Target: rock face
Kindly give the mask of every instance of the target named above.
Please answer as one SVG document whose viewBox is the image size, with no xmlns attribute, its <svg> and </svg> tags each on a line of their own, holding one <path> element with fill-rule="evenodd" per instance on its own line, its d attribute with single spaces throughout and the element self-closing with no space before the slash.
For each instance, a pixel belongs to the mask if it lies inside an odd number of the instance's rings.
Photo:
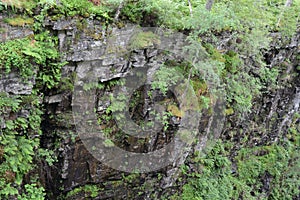
<svg viewBox="0 0 300 200">
<path fill-rule="evenodd" d="M 106 166 L 91 155 L 78 136 L 72 114 L 72 91 L 67 89 L 62 91 L 48 91 L 44 99 L 44 105 L 46 109 L 46 114 L 42 123 L 43 131 L 42 146 L 49 149 L 53 149 L 58 155 L 58 161 L 52 168 L 45 163 L 41 163 L 41 176 L 49 195 L 48 199 L 57 199 L 64 196 L 68 199 L 85 199 L 85 186 L 95 185 L 99 188 L 98 195 L 93 199 L 159 199 L 164 195 L 173 193 L 183 184 L 179 180 L 180 173 L 179 166 L 184 163 L 184 159 L 155 172 L 143 173 L 124 173 Z M 78 87 L 84 87 L 89 77 L 97 77 L 98 83 L 103 84 L 106 89 L 98 88 L 97 93 L 98 102 L 96 107 L 97 113 L 104 115 L 105 111 L 110 104 L 109 100 L 102 98 L 109 96 L 113 91 L 114 87 L 108 88 L 109 82 L 113 82 L 119 78 L 129 76 L 131 69 L 149 66 L 151 70 L 160 63 L 164 62 L 168 59 L 156 46 L 158 42 L 154 40 L 149 43 L 141 50 L 132 50 L 131 39 L 136 27 L 129 24 L 122 28 L 105 28 L 99 21 L 77 18 L 54 21 L 49 20 L 44 23 L 59 39 L 59 49 L 63 60 L 68 61 L 67 65 L 62 68 L 62 78 L 70 79 L 76 77 Z M 288 77 L 283 77 L 279 80 L 282 87 L 257 99 L 251 115 L 244 120 L 237 120 L 237 116 L 233 115 L 228 117 L 226 122 L 227 126 L 223 131 L 223 137 L 231 133 L 236 133 L 240 130 L 253 132 L 252 145 L 271 143 L 277 140 L 279 135 L 288 128 L 295 113 L 300 112 L 300 82 L 299 75 L 296 71 L 296 56 L 300 53 L 299 45 L 299 33 L 288 46 L 269 51 L 270 65 L 272 66 L 284 63 L 283 58 L 289 58 L 292 64 L 287 64 L 286 69 L 282 74 L 293 74 Z M 0 78 L 0 92 L 4 91 L 11 94 L 30 94 L 36 80 L 31 80 L 25 85 L 15 73 L 11 73 Z M 169 135 L 158 135 L 154 141 L 146 141 L 143 146 L 138 146 L 138 141 L 131 139 L 130 144 L 119 144 L 128 150 L 140 152 L 156 149 L 173 138 Z M 33 34 L 31 30 L 8 27 L 3 27 L 8 30 L 1 34 L 1 41 L 22 37 Z M 162 42 L 175 49 L 183 42 L 181 38 L 171 38 L 169 42 Z M 259 138 L 255 137 L 255 132 L 265 130 L 266 134 Z M 77 187 L 77 193 L 69 193 Z M 139 48 L 145 44 L 138 44 Z M 82 101 L 81 106 L 87 103 Z M 185 157 L 190 152 L 185 152 Z"/>
<path fill-rule="evenodd" d="M 34 86 L 35 82 L 35 80 L 34 79 L 28 80 L 26 82 L 15 72 L 16 73 L 11 73 L 7 75 L 3 75 L 0 80 L 0 91 L 4 91 L 11 94 L 16 95 L 26 95 L 31 94 L 33 86 Z"/>
<path fill-rule="evenodd" d="M 0 17 L 0 41 L 2 42 L 13 39 L 22 38 L 29 36 L 34 34 L 33 30 L 27 27 L 21 27 L 23 28 L 17 27 L 15 27 L 2 22 L 3 20 L 6 16 L 2 15 Z"/>
<path fill-rule="evenodd" d="M 5 74 L 4 70 L 2 68 L 0 72 L 1 73 L 0 80 L 0 91 L 5 91 L 11 94 L 18 95 L 20 95 L 31 94 L 35 81 L 34 79 L 28 80 L 27 81 L 29 82 L 24 83 L 24 81 L 18 73 L 17 71 L 14 71 L 9 74 Z M 10 40 L 27 37 L 28 36 L 33 35 L 33 30 L 27 27 L 15 27 L 1 21 L 7 16 L 1 14 L 0 17 L 0 42 L 4 42 Z"/>
<path fill-rule="evenodd" d="M 104 84 L 114 81 L 121 77 L 129 76 L 130 69 L 147 67 L 150 69 L 164 62 L 168 56 L 163 56 L 159 50 L 155 48 L 155 42 L 146 44 L 149 48 L 141 50 L 132 50 L 131 39 L 137 30 L 136 26 L 130 24 L 120 29 L 116 28 L 109 30 L 104 30 L 99 22 L 86 20 L 84 29 L 80 30 L 76 24 L 79 19 L 71 19 L 52 22 L 49 21 L 47 25 L 58 32 L 59 46 L 63 59 L 67 60 L 70 64 L 63 68 L 62 76 L 67 77 L 74 73 L 76 74 L 77 82 L 76 87 L 82 87 L 93 77 L 97 77 L 98 82 Z M 75 135 L 73 141 L 68 137 L 61 141 L 61 146 L 59 154 L 59 162 L 53 169 L 49 169 L 52 175 L 50 180 L 45 180 L 49 190 L 53 192 L 52 199 L 62 194 L 66 195 L 70 191 L 90 184 L 95 185 L 99 185 L 101 189 L 98 199 L 150 199 L 157 198 L 162 193 L 155 188 L 163 189 L 166 193 L 169 187 L 174 185 L 179 174 L 178 167 L 184 160 L 171 167 L 164 168 L 161 172 L 167 174 L 158 179 L 152 176 L 157 176 L 157 172 L 141 174 L 133 174 L 123 173 L 108 167 L 95 159 L 87 150 L 76 133 L 75 127 L 72 121 L 65 121 L 65 123 L 61 123 L 56 120 L 52 121 L 45 120 L 44 123 L 46 135 L 50 137 L 56 132 L 63 132 L 67 136 L 71 130 Z M 55 91 L 51 91 L 51 95 L 45 98 L 48 110 L 53 112 L 48 114 L 56 116 L 61 115 L 62 118 L 72 120 L 71 114 L 71 94 L 62 93 L 56 94 Z M 169 140 L 171 136 L 157 136 L 156 140 L 140 146 L 137 141 L 131 140 L 131 144 L 123 147 L 129 150 L 141 152 L 156 148 Z M 97 99 L 98 103 L 98 112 L 103 115 L 110 104 L 110 100 L 104 100 L 113 92 L 109 90 L 99 90 Z M 182 44 L 182 38 L 168 41 L 168 45 L 174 47 L 178 44 Z M 90 104 L 83 99 L 78 102 L 78 106 L 88 107 Z M 82 191 L 72 197 L 75 199 L 81 199 L 84 191 Z"/>
</svg>

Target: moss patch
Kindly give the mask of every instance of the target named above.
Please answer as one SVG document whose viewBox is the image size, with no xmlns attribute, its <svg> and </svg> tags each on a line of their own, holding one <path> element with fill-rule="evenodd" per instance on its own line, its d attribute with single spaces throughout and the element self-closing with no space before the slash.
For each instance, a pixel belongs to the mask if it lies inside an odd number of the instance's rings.
<svg viewBox="0 0 300 200">
<path fill-rule="evenodd" d="M 169 112 L 174 116 L 182 118 L 183 117 L 183 113 L 176 105 L 172 104 L 170 105 L 168 105 L 167 110 Z"/>
<path fill-rule="evenodd" d="M 4 22 L 8 23 L 10 25 L 15 26 L 19 26 L 32 25 L 34 23 L 34 19 L 32 18 L 28 18 L 17 16 L 19 17 L 12 18 L 8 18 L 4 19 Z"/>
<path fill-rule="evenodd" d="M 140 32 L 136 34 L 132 37 L 130 42 L 129 49 L 133 50 L 134 49 L 140 49 L 156 45 L 160 44 L 160 41 L 159 36 L 149 31 L 150 32 Z"/>
</svg>

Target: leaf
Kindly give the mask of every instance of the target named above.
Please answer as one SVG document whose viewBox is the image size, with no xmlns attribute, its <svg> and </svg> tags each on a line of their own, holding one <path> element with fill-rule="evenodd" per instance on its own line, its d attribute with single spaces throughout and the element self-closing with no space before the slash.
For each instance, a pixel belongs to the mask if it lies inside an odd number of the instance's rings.
<svg viewBox="0 0 300 200">
<path fill-rule="evenodd" d="M 41 56 L 39 56 L 41 55 L 37 53 L 30 50 L 30 49 L 26 49 L 21 52 L 24 54 L 30 56 L 38 60 L 35 61 L 40 64 L 40 62 L 41 64 L 43 60 Z"/>
<path fill-rule="evenodd" d="M 6 123 L 6 128 L 9 130 L 13 130 L 15 128 L 14 123 L 12 120 L 7 120 Z"/>
</svg>

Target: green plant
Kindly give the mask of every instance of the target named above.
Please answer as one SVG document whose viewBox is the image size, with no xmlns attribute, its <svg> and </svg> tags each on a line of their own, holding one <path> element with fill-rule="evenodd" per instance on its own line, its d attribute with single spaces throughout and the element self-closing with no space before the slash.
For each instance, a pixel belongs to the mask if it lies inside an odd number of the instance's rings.
<svg viewBox="0 0 300 200">
<path fill-rule="evenodd" d="M 66 198 L 74 197 L 75 196 L 78 194 L 83 192 L 85 197 L 89 197 L 93 198 L 97 197 L 100 189 L 99 186 L 95 185 L 91 185 L 87 184 L 88 185 L 85 185 L 81 187 L 76 188 L 70 191 L 66 196 Z"/>
<path fill-rule="evenodd" d="M 14 12 L 18 11 L 17 10 L 25 12 L 29 14 L 33 14 L 33 10 L 36 6 L 36 1 L 34 0 L 2 0 L 2 2 L 0 2 L 0 10 L 8 9 L 8 7 L 11 7 Z"/>
<path fill-rule="evenodd" d="M 39 156 L 34 153 L 39 147 L 39 137 L 41 134 L 40 126 L 42 113 L 39 107 L 40 103 L 39 98 L 36 96 L 21 97 L 17 96 L 9 96 L 6 94 L 0 94 L 0 101 L 1 115 L 9 113 L 14 117 L 11 119 L 4 118 L 5 122 L 5 126 L 0 137 L 0 144 L 3 148 L 0 166 L 0 198 L 8 199 L 17 195 L 19 199 L 43 199 L 44 195 L 44 189 L 41 187 L 37 187 L 36 183 L 29 184 L 25 184 L 24 194 L 22 191 L 21 186 L 23 182 L 23 176 L 34 169 L 35 165 L 33 163 L 35 159 L 39 159 Z M 18 116 L 18 112 L 25 108 L 30 110 L 29 114 L 25 117 Z"/>
<path fill-rule="evenodd" d="M 160 41 L 159 36 L 154 33 L 149 31 L 150 32 L 139 32 L 137 33 L 131 38 L 130 43 L 128 48 L 131 50 L 138 49 L 142 49 L 159 44 L 160 44 Z"/>
<path fill-rule="evenodd" d="M 252 106 L 252 101 L 253 97 L 258 96 L 260 93 L 261 86 L 258 79 L 252 77 L 245 73 L 239 73 L 241 74 L 236 74 L 229 76 L 226 79 L 227 95 L 227 102 L 231 105 L 233 105 L 234 110 L 239 111 L 237 112 L 242 113 L 249 112 Z"/>
<path fill-rule="evenodd" d="M 45 32 L 34 36 L 34 38 L 30 38 L 11 40 L 5 43 L 0 43 L 0 62 L 1 60 L 0 68 L 4 69 L 8 73 L 13 70 L 18 70 L 21 77 L 27 80 L 33 77 L 38 72 L 37 78 L 39 82 L 40 86 L 45 84 L 49 89 L 55 86 L 59 83 L 60 77 L 60 68 L 67 63 L 65 62 L 61 63 L 56 61 L 59 57 L 57 49 L 56 50 L 57 39 L 49 35 L 49 32 Z M 39 65 L 41 69 L 37 70 Z"/>
<path fill-rule="evenodd" d="M 44 86 L 48 88 L 56 87 L 60 80 L 60 67 L 66 64 L 59 61 L 59 55 L 57 49 L 57 39 L 49 34 L 49 32 L 44 32 L 40 29 L 40 34 L 32 35 L 27 38 L 12 40 L 0 44 L 0 58 L 1 62 L 0 67 L 6 73 L 17 72 L 26 83 L 29 79 L 35 79 L 36 85 L 30 95 L 15 96 L 4 93 L 0 93 L 0 115 L 4 117 L 1 123 L 4 123 L 4 127 L 1 131 L 0 144 L 2 151 L 0 167 L 0 198 L 8 199 L 13 198 L 24 199 L 44 199 L 45 193 L 43 188 L 34 177 L 30 178 L 30 183 L 24 182 L 23 177 L 30 172 L 35 170 L 37 160 L 45 159 L 50 166 L 56 161 L 53 152 L 41 149 L 39 137 L 43 134 L 40 127 L 42 114 L 41 107 L 41 100 L 37 93 Z M 28 114 L 19 116 L 23 110 L 29 110 Z"/>
<path fill-rule="evenodd" d="M 158 89 L 165 95 L 169 89 L 169 87 L 173 86 L 173 87 L 181 81 L 182 81 L 182 77 L 180 73 L 178 73 L 178 69 L 174 67 L 172 67 L 162 66 L 155 74 L 153 82 L 151 83 L 151 87 L 153 90 Z"/>
<path fill-rule="evenodd" d="M 83 85 L 83 89 L 86 91 L 88 91 L 94 89 L 104 89 L 105 85 L 101 83 L 91 82 L 90 83 L 86 83 Z"/>
<path fill-rule="evenodd" d="M 243 148 L 239 150 L 233 162 L 228 159 L 227 154 L 224 148 L 225 144 L 218 143 L 204 156 L 197 155 L 194 159 L 199 171 L 192 173 L 188 173 L 190 167 L 186 166 L 182 168 L 183 173 L 190 177 L 187 184 L 184 185 L 183 190 L 182 199 L 241 199 L 255 199 L 259 198 L 266 199 L 294 199 L 299 195 L 300 177 L 298 166 L 300 161 L 298 145 L 299 140 L 293 143 L 289 142 L 284 142 L 267 146 L 263 146 L 251 148 Z M 270 181 L 268 187 L 271 192 L 267 193 L 261 188 L 266 187 L 266 179 Z M 232 166 L 236 162 L 236 173 L 232 174 Z"/>
<path fill-rule="evenodd" d="M 27 184 L 24 186 L 25 188 L 26 193 L 24 193 L 18 197 L 18 199 L 23 200 L 33 200 L 31 199 L 40 200 L 44 200 L 45 198 L 45 189 L 41 187 L 37 187 L 37 185 L 35 184 Z"/>
<path fill-rule="evenodd" d="M 0 46 L 0 68 L 4 69 L 6 73 L 8 73 L 14 68 L 18 69 L 22 77 L 27 78 L 32 77 L 34 73 L 34 67 L 30 68 L 28 65 L 30 65 L 30 61 L 29 58 L 24 55 L 21 50 L 25 46 L 29 45 L 30 41 L 28 39 L 25 39 L 21 40 L 17 40 L 9 41 L 5 43 L 1 43 Z"/>
<path fill-rule="evenodd" d="M 57 11 L 67 16 L 71 16 L 80 15 L 86 17 L 96 17 L 104 21 L 108 21 L 111 19 L 109 15 L 110 10 L 111 11 L 109 7 L 105 6 L 95 6 L 94 4 L 87 0 L 74 0 L 76 1 L 70 0 L 61 0 L 61 5 L 57 5 L 56 7 Z"/>
<path fill-rule="evenodd" d="M 185 17 L 184 29 L 185 28 L 192 29 L 194 30 L 196 34 L 208 34 L 212 37 L 214 32 L 220 32 L 224 30 L 233 30 L 237 29 L 240 25 L 239 19 L 237 18 L 235 13 L 234 12 L 226 3 L 220 2 L 214 6 L 214 7 L 212 11 L 210 11 L 206 10 L 203 4 L 198 6 L 194 8 L 194 12 L 192 17 L 188 16 Z M 199 21 L 195 20 L 195 18 L 202 19 Z"/>
<path fill-rule="evenodd" d="M 0 11 L 4 10 L 4 5 L 1 1 L 0 4 Z"/>
<path fill-rule="evenodd" d="M 130 1 L 127 3 L 126 3 L 121 11 L 121 18 L 124 20 L 128 19 L 129 20 L 136 23 L 140 23 L 143 17 L 143 5 L 140 1 L 136 2 Z"/>
<path fill-rule="evenodd" d="M 38 152 L 38 156 L 40 159 L 44 159 L 47 162 L 49 166 L 52 166 L 56 161 L 57 163 L 57 157 L 55 156 L 53 151 L 52 150 L 39 148 L 37 154 Z"/>
</svg>

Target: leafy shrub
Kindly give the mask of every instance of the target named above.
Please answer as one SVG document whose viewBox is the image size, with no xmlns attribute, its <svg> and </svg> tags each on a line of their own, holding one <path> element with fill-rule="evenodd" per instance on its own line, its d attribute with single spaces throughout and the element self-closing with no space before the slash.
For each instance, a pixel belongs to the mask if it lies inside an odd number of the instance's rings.
<svg viewBox="0 0 300 200">
<path fill-rule="evenodd" d="M 299 194 L 300 181 L 299 180 L 300 174 L 298 169 L 300 161 L 298 143 L 287 142 L 282 144 L 274 144 L 270 146 L 264 146 L 252 148 L 243 148 L 239 150 L 234 162 L 236 162 L 236 173 L 232 173 L 233 162 L 228 159 L 224 150 L 224 146 L 219 143 L 204 157 L 200 157 L 196 159 L 200 170 L 191 174 L 188 183 L 183 188 L 182 199 L 203 199 L 207 200 L 214 199 L 255 199 L 259 198 L 266 199 L 287 199 L 291 200 L 296 198 Z"/>
<path fill-rule="evenodd" d="M 14 116 L 13 119 L 5 119 L 5 126 L 2 130 L 2 133 L 0 137 L 0 146 L 3 147 L 3 153 L 0 159 L 0 198 L 9 199 L 16 195 L 21 199 L 29 199 L 35 197 L 38 199 L 43 199 L 44 193 L 42 188 L 37 187 L 34 183 L 30 185 L 25 184 L 25 189 L 26 193 L 21 193 L 21 186 L 24 175 L 34 168 L 33 162 L 36 158 L 35 150 L 39 148 L 39 137 L 41 134 L 40 125 L 42 112 L 39 107 L 40 101 L 36 95 L 31 101 L 26 102 L 24 97 L 22 98 L 15 96 L 10 97 L 10 96 L 3 94 L 0 97 L 0 111 L 1 116 L 5 116 L 8 114 Z M 18 113 L 25 108 L 31 111 L 27 117 L 18 116 Z"/>
<path fill-rule="evenodd" d="M 45 32 L 34 36 L 34 38 L 30 38 L 11 40 L 5 43 L 0 43 L 0 68 L 4 69 L 6 73 L 8 73 L 13 70 L 16 69 L 22 77 L 26 80 L 33 77 L 38 72 L 37 78 L 40 82 L 41 86 L 45 84 L 48 88 L 52 88 L 59 82 L 60 78 L 60 67 L 66 63 L 59 63 L 55 61 L 60 57 L 56 48 L 57 42 L 55 38 L 50 36 L 48 32 Z M 38 71 L 38 66 L 41 68 Z"/>
<path fill-rule="evenodd" d="M 108 13 L 110 12 L 110 8 L 105 6 L 96 6 L 91 2 L 87 0 L 62 0 L 61 3 L 61 5 L 57 5 L 57 11 L 67 16 L 72 16 L 79 15 L 87 17 L 98 17 L 104 19 L 104 21 L 109 20 L 110 20 L 110 17 Z"/>
</svg>

